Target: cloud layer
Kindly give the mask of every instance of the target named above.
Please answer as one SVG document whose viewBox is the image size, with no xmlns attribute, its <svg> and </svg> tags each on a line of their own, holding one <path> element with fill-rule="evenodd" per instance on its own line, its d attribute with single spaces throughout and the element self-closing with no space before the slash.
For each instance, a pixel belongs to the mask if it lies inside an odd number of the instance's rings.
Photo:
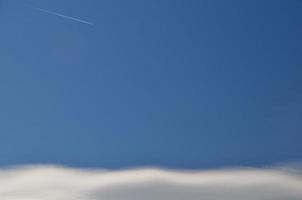
<svg viewBox="0 0 302 200">
<path fill-rule="evenodd" d="M 140 169 L 121 171 L 116 171 L 84 169 L 76 169 L 53 166 L 32 166 L 0 170 L 0 199 L 5 200 L 113 200 L 204 200 L 269 200 L 302 200 L 302 176 L 299 170 L 294 170 L 290 168 L 264 168 L 260 169 L 244 168 L 225 169 L 206 171 L 179 171 L 155 169 Z"/>
</svg>

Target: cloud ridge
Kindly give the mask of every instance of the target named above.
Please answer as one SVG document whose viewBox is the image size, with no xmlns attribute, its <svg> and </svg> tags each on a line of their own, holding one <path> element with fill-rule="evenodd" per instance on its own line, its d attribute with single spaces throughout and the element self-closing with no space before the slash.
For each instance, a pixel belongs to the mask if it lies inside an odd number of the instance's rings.
<svg viewBox="0 0 302 200">
<path fill-rule="evenodd" d="M 117 171 L 93 169 L 79 169 L 56 166 L 23 166 L 19 167 L 6 169 L 0 169 L 0 200 L 61 200 L 65 199 L 80 200 L 155 200 L 178 200 L 182 199 L 191 200 L 198 200 L 202 199 L 211 200 L 240 200 L 244 199 L 263 200 L 302 200 L 302 179 L 301 170 L 288 167 L 262 168 L 239 168 L 208 170 L 180 171 L 154 168 L 125 170 Z"/>
</svg>

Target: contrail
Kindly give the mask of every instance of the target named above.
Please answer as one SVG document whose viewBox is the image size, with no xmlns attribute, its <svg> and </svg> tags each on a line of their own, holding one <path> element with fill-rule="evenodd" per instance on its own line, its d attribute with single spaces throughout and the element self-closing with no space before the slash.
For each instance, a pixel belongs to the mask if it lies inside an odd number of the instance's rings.
<svg viewBox="0 0 302 200">
<path fill-rule="evenodd" d="M 82 23 L 93 26 L 94 24 L 94 23 L 87 21 L 77 18 L 65 15 L 55 12 L 48 10 L 33 6 L 29 6 L 31 7 L 32 7 L 32 8 L 37 10 L 48 14 L 53 15 L 67 19 Z"/>
</svg>

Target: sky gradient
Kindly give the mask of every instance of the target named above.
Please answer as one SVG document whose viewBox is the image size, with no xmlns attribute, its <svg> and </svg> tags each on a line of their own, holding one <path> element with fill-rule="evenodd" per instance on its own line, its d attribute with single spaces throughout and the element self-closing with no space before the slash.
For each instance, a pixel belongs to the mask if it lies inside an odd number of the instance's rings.
<svg viewBox="0 0 302 200">
<path fill-rule="evenodd" d="M 0 166 L 27 164 L 57 164 L 79 167 L 122 168 L 152 166 L 186 169 L 194 169 L 233 166 L 260 166 L 286 162 L 300 161 L 302 156 L 302 25 L 302 2 L 298 0 L 230 1 L 218 0 L 199 1 L 189 0 L 152 0 L 147 1 L 133 0 L 46 0 L 42 1 L 0 0 Z M 35 10 L 31 5 L 93 22 L 93 26 L 62 18 Z"/>
</svg>

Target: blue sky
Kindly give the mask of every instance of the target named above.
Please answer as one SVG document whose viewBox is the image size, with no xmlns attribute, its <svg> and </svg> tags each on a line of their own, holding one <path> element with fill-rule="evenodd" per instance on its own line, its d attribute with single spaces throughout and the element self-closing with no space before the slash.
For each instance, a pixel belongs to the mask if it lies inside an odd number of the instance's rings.
<svg viewBox="0 0 302 200">
<path fill-rule="evenodd" d="M 302 25 L 302 2 L 297 0 L 251 1 L 234 0 L 230 1 L 158 0 L 147 1 L 131 0 L 48 0 L 41 1 L 1 0 L 0 8 L 0 166 L 27 164 L 58 164 L 81 167 L 122 168 L 142 166 L 157 166 L 192 169 L 232 166 L 260 166 L 283 162 L 300 161 L 302 156 Z M 40 12 L 29 6 L 34 6 L 93 22 L 92 26 Z"/>
</svg>

